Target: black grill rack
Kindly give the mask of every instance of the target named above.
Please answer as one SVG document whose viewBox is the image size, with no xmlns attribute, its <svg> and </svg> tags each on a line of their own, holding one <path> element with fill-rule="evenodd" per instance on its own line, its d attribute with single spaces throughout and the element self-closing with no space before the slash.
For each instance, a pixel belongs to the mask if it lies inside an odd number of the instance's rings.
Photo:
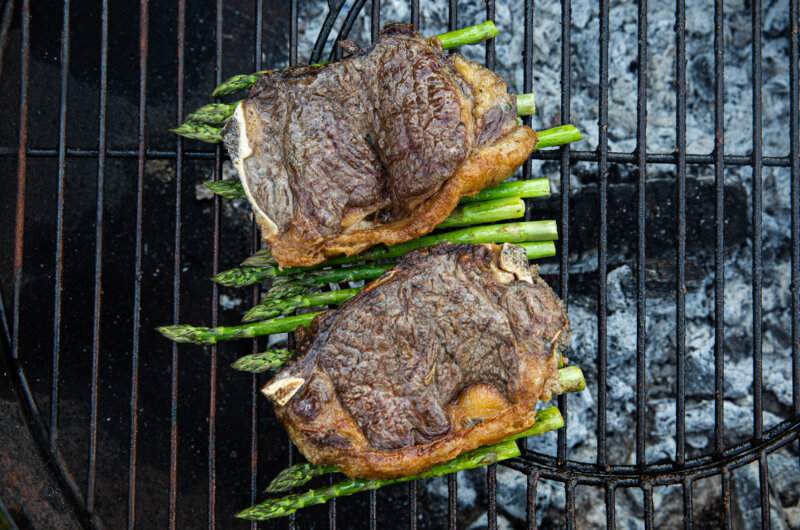
<svg viewBox="0 0 800 530">
<path fill-rule="evenodd" d="M 160 318 L 185 321 L 190 314 L 215 324 L 220 322 L 220 290 L 212 283 L 209 307 L 194 310 L 185 264 L 198 258 L 187 248 L 200 237 L 211 237 L 202 248 L 211 252 L 213 274 L 219 271 L 223 246 L 223 203 L 217 197 L 203 221 L 211 220 L 211 229 L 198 236 L 188 216 L 187 189 L 197 181 L 187 173 L 210 167 L 214 180 L 221 179 L 223 157 L 218 145 L 212 152 L 179 139 L 166 149 L 147 143 L 153 129 L 148 88 L 153 72 L 150 24 L 154 17 L 169 17 L 177 50 L 172 124 L 181 123 L 187 107 L 187 40 L 195 32 L 207 31 L 208 44 L 213 43 L 214 85 L 223 81 L 223 0 L 188 7 L 186 1 L 138 3 L 138 82 L 135 145 L 129 134 L 126 142 L 117 148 L 108 139 L 114 124 L 109 121 L 110 98 L 118 88 L 109 84 L 109 44 L 116 35 L 109 29 L 109 0 L 97 0 L 99 98 L 96 145 L 68 146 L 71 47 L 76 18 L 84 16 L 67 0 L 61 4 L 59 81 L 51 80 L 52 91 L 58 86 L 57 146 L 32 145 L 28 135 L 34 121 L 43 119 L 32 99 L 31 32 L 40 31 L 31 17 L 31 0 L 6 1 L 0 28 L 0 74 L 8 88 L 11 52 L 20 52 L 18 117 L 10 116 L 18 130 L 17 147 L 6 137 L 0 150 L 4 168 L 16 167 L 16 177 L 2 203 L 13 222 L 2 226 L 6 261 L 0 262 L 4 297 L 0 301 L 5 328 L 3 354 L 8 379 L 30 430 L 78 520 L 86 526 L 135 524 L 179 527 L 185 521 L 201 524 L 204 514 L 209 527 L 230 527 L 232 512 L 258 499 L 268 470 L 275 471 L 298 457 L 284 436 L 278 450 L 274 444 L 276 425 L 265 418 L 257 393 L 260 377 L 253 376 L 246 392 L 250 397 L 245 478 L 231 479 L 220 464 L 237 460 L 222 456 L 220 445 L 227 442 L 230 424 L 219 430 L 227 389 L 220 389 L 221 347 L 210 346 L 207 357 L 189 348 L 171 344 L 171 366 L 161 345 L 161 365 L 156 369 L 168 372 L 169 404 L 156 421 L 169 435 L 159 435 L 165 456 L 154 463 L 143 461 L 139 449 L 151 433 L 144 422 L 143 392 L 154 370 L 141 362 L 147 353 L 142 343 L 150 332 L 141 319 L 145 291 L 147 242 L 172 255 L 171 289 Z M 598 278 L 606 278 L 608 261 L 608 211 L 609 164 L 632 165 L 637 169 L 636 251 L 637 354 L 635 464 L 617 464 L 609 461 L 606 419 L 608 358 L 606 282 L 597 281 L 597 366 L 584 366 L 586 372 L 597 370 L 597 462 L 578 462 L 569 459 L 567 437 L 569 436 L 568 397 L 561 395 L 557 401 L 568 427 L 559 431 L 555 458 L 523 449 L 523 456 L 503 464 L 528 475 L 527 527 L 538 527 L 534 511 L 539 478 L 562 482 L 566 496 L 565 526 L 575 528 L 575 488 L 602 487 L 608 528 L 615 528 L 617 491 L 628 488 L 641 491 L 646 528 L 654 528 L 653 488 L 675 484 L 683 489 L 684 524 L 691 528 L 693 521 L 693 483 L 708 477 L 721 475 L 723 526 L 731 528 L 731 475 L 737 467 L 757 462 L 761 484 L 762 527 L 770 527 L 768 454 L 798 439 L 800 433 L 800 136 L 798 136 L 798 0 L 785 0 L 790 19 L 790 151 L 787 156 L 765 157 L 762 152 L 762 0 L 752 0 L 753 150 L 749 155 L 724 155 L 724 0 L 714 0 L 714 148 L 711 153 L 687 153 L 686 126 L 686 0 L 675 0 L 676 87 L 676 151 L 670 153 L 647 153 L 647 0 L 638 0 L 637 147 L 632 152 L 609 152 L 609 0 L 599 0 L 599 148 L 587 152 L 564 146 L 557 150 L 535 153 L 532 158 L 556 161 L 560 166 L 560 273 L 557 288 L 565 302 L 569 299 L 569 218 L 570 167 L 576 161 L 597 163 L 599 227 Z M 646 407 L 645 187 L 649 167 L 655 163 L 676 166 L 678 207 L 676 220 L 676 451 L 673 463 L 648 464 L 645 457 Z M 686 164 L 712 166 L 715 179 L 715 427 L 712 454 L 687 459 L 685 413 L 686 410 Z M 752 169 L 753 435 L 750 441 L 726 448 L 723 437 L 724 362 L 724 205 L 725 166 L 745 166 Z M 762 420 L 762 170 L 766 166 L 788 167 L 791 173 L 791 237 L 792 417 L 765 432 Z M 84 356 L 91 358 L 80 429 L 88 442 L 81 455 L 62 446 L 72 435 L 59 426 L 65 423 L 65 217 L 70 216 L 68 165 L 95 173 L 94 206 L 87 236 L 92 295 L 83 305 L 84 317 L 92 319 Z M 108 228 L 109 199 L 106 192 L 111 164 L 135 168 L 135 223 L 123 235 L 135 241 L 124 271 L 108 268 L 108 249 L 103 249 L 113 235 Z M 121 459 L 112 468 L 120 476 L 108 477 L 99 469 L 103 440 L 103 382 L 111 377 L 103 368 L 109 362 L 126 371 L 125 399 L 110 398 L 128 409 L 118 411 L 127 447 L 117 447 Z M 167 161 L 174 166 L 168 212 L 158 214 L 170 221 L 158 241 L 145 239 L 148 161 Z M 207 376 L 206 411 L 196 417 L 202 435 L 188 434 L 191 429 L 180 423 L 188 387 L 178 370 L 196 370 Z M 55 180 L 55 232 L 44 232 L 37 226 L 31 208 L 41 208 L 29 167 L 43 166 Z M 561 0 L 561 122 L 570 122 L 571 79 L 570 0 Z M 333 502 L 313 513 L 315 518 L 327 516 L 330 528 L 352 525 L 341 516 L 369 509 L 363 524 L 375 529 L 380 522 L 379 496 L 370 491 L 365 505 Z M 124 296 L 129 314 L 122 319 L 129 327 L 110 334 L 104 293 L 117 276 L 133 274 L 129 291 Z M 271 2 L 253 0 L 251 37 L 236 36 L 240 47 L 248 38 L 253 38 L 253 57 L 241 70 L 262 69 L 265 6 Z M 534 0 L 524 0 L 524 92 L 533 92 Z M 288 62 L 298 62 L 298 0 L 277 8 L 289 20 L 280 31 L 288 39 Z M 325 44 L 343 10 L 344 0 L 327 0 L 329 9 L 309 62 L 322 60 Z M 410 527 L 418 527 L 418 484 L 389 494 L 407 513 Z M 487 469 L 488 528 L 497 528 L 496 466 Z M 52 272 L 44 280 L 31 270 L 28 256 L 56 252 Z M 202 457 L 198 468 L 179 474 L 187 459 L 184 437 L 205 441 L 206 448 L 191 449 Z M 349 7 L 336 40 L 345 39 L 366 5 L 366 0 L 356 0 Z M 213 34 L 207 22 L 202 29 L 187 27 L 187 8 L 205 10 L 213 18 Z M 43 328 L 53 334 L 43 345 L 23 336 L 37 318 L 48 321 Z M 25 289 L 52 292 L 52 306 L 31 309 Z M 449 476 L 449 527 L 457 526 L 457 476 Z M 381 25 L 380 0 L 371 0 L 368 17 L 373 39 Z M 458 28 L 458 0 L 449 0 L 449 29 Z M 123 358 L 109 358 L 106 344 L 131 337 L 115 351 L 128 355 Z M 486 42 L 486 64 L 492 68 L 496 62 L 494 41 Z M 410 22 L 418 25 L 420 0 L 410 0 Z M 254 251 L 260 243 L 254 224 L 247 238 Z M 486 0 L 486 19 L 494 19 L 495 0 Z M 120 482 L 116 496 L 103 495 L 110 482 Z M 299 514 L 288 519 L 291 528 L 304 526 Z M 208 500 L 184 514 L 180 505 Z M 169 466 L 160 475 L 142 466 Z M 524 178 L 531 178 L 531 162 L 524 166 Z M 40 238 L 50 239 L 42 252 Z M 257 288 L 247 295 L 257 301 Z"/>
</svg>

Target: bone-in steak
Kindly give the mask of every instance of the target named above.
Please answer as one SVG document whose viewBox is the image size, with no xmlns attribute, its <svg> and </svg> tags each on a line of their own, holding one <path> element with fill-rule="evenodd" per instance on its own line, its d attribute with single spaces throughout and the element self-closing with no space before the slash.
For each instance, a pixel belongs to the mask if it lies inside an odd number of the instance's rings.
<svg viewBox="0 0 800 530">
<path fill-rule="evenodd" d="M 537 399 L 547 400 L 558 388 L 558 364 L 569 337 L 569 320 L 561 301 L 528 263 L 523 248 L 513 245 L 439 245 L 411 252 L 400 263 L 339 308 L 320 314 L 307 329 L 298 328 L 298 359 L 278 373 L 264 388 L 292 439 L 312 463 L 337 465 L 347 475 L 368 478 L 385 478 L 418 473 L 476 447 L 497 442 L 533 426 Z"/>
<path fill-rule="evenodd" d="M 376 243 L 395 244 L 429 232 L 453 211 L 459 199 L 501 181 L 523 163 L 534 147 L 537 136 L 530 128 L 518 125 L 515 96 L 509 94 L 503 78 L 457 54 L 443 53 L 435 38 L 433 44 L 408 24 L 387 23 L 374 45 L 361 49 L 349 41 L 345 46 L 350 56 L 325 66 L 299 66 L 263 75 L 223 129 L 223 140 L 240 177 L 265 239 L 278 263 L 285 266 L 313 265 L 339 253 L 355 254 Z"/>
</svg>

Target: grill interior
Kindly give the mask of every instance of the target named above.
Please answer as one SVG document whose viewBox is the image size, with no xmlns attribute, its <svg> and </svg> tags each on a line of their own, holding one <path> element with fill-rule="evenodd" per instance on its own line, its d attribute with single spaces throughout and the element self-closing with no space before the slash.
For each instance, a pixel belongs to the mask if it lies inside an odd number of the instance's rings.
<svg viewBox="0 0 800 530">
<path fill-rule="evenodd" d="M 257 392 L 262 377 L 245 375 L 226 368 L 235 358 L 267 347 L 265 340 L 208 347 L 170 344 L 152 330 L 161 323 L 235 323 L 243 309 L 258 300 L 258 290 L 223 291 L 207 279 L 259 247 L 247 206 L 197 194 L 200 181 L 224 178 L 222 151 L 175 138 L 166 131 L 206 100 L 212 87 L 231 75 L 306 60 L 313 62 L 336 56 L 331 39 L 345 39 L 355 27 L 367 28 L 374 39 L 383 21 L 380 0 L 308 1 L 326 14 L 320 30 L 301 18 L 305 3 L 249 0 L 121 2 L 70 0 L 57 3 L 6 0 L 0 30 L 0 73 L 2 81 L 0 168 L 6 176 L 0 183 L 0 269 L 5 379 L 40 451 L 18 457 L 31 469 L 43 461 L 56 473 L 56 485 L 77 521 L 86 526 L 248 526 L 232 514 L 260 498 L 271 477 L 300 457 Z M 527 217 L 559 219 L 558 259 L 543 262 L 542 271 L 568 304 L 572 289 L 596 295 L 596 352 L 583 364 L 595 400 L 596 420 L 588 437 L 596 442 L 595 461 L 570 458 L 568 398 L 557 398 L 568 427 L 559 431 L 552 454 L 531 442 L 522 457 L 502 464 L 527 477 L 522 512 L 514 526 L 577 526 L 588 504 L 604 504 L 605 526 L 616 527 L 620 497 L 632 498 L 647 529 L 657 525 L 658 490 L 677 488 L 683 524 L 691 527 L 699 517 L 731 528 L 742 522 L 733 501 L 736 470 L 755 463 L 760 486 L 760 525 L 771 523 L 769 455 L 781 449 L 797 461 L 800 403 L 800 143 L 798 132 L 798 0 L 787 0 L 780 13 L 792 21 L 785 36 L 789 59 L 789 112 L 784 121 L 790 152 L 764 156 L 762 116 L 762 0 L 747 3 L 752 16 L 752 120 L 737 124 L 752 131 L 752 152 L 732 155 L 725 146 L 725 18 L 723 0 L 713 1 L 713 60 L 709 65 L 713 130 L 710 154 L 687 145 L 686 0 L 675 1 L 674 50 L 675 82 L 668 87 L 675 99 L 674 152 L 648 152 L 648 98 L 653 96 L 653 79 L 648 79 L 648 0 L 637 2 L 638 57 L 630 58 L 636 73 L 636 146 L 630 151 L 610 151 L 615 106 L 609 104 L 611 1 L 598 0 L 599 17 L 587 25 L 597 34 L 596 150 L 581 144 L 535 153 L 521 177 L 548 176 L 560 192 L 547 204 L 530 200 Z M 674 301 L 674 368 L 666 377 L 674 384 L 675 449 L 668 460 L 649 461 L 646 450 L 653 419 L 648 400 L 647 318 L 650 172 L 670 166 L 674 213 L 668 217 L 670 288 Z M 505 508 L 498 496 L 498 469 L 492 465 L 485 472 L 484 519 L 460 510 L 459 479 L 445 478 L 448 502 L 440 504 L 425 482 L 390 487 L 311 508 L 264 526 L 317 527 L 497 527 Z M 695 189 L 686 184 L 695 175 L 709 175 L 707 246 L 713 295 L 714 420 L 707 452 L 687 449 L 687 340 L 686 285 L 694 270 L 686 236 L 700 212 L 687 208 Z M 737 332 L 725 326 L 725 268 L 732 228 L 728 219 L 747 218 L 742 229 L 751 247 L 753 337 L 740 354 L 752 358 L 752 434 L 738 444 L 726 443 L 724 427 L 726 333 Z M 609 364 L 622 346 L 608 342 L 609 256 L 618 237 L 630 241 L 636 323 L 634 460 L 616 459 L 617 437 L 608 434 Z M 534 92 L 535 39 L 560 40 L 560 123 L 571 123 L 575 62 L 585 60 L 571 48 L 572 0 L 546 3 L 524 0 L 524 17 L 507 29 L 523 36 L 521 92 Z M 775 409 L 762 391 L 763 347 L 777 348 L 762 337 L 762 284 L 776 270 L 790 275 L 790 372 L 791 406 Z M 789 173 L 791 215 L 789 259 L 762 256 L 762 170 L 775 167 Z M 569 192 L 578 169 L 597 185 L 590 200 L 597 222 L 588 236 L 575 227 L 586 204 Z M 611 191 L 621 171 L 629 173 L 631 222 L 618 232 Z M 725 172 L 743 167 L 752 172 L 750 199 L 731 204 Z M 542 482 L 564 494 L 564 509 L 537 515 L 536 496 Z M 586 236 L 596 245 L 595 272 L 574 271 L 576 247 Z M 536 29 L 543 3 L 561 13 L 561 35 L 540 35 Z M 449 0 L 447 26 L 451 30 L 477 21 L 465 21 L 457 0 Z M 7 505 L 20 506 L 16 520 L 32 520 L 36 501 L 3 498 Z M 419 27 L 422 13 L 437 3 L 410 1 L 406 19 Z M 698 485 L 714 480 L 714 500 L 694 498 Z M 493 69 L 497 61 L 495 40 L 485 44 L 485 63 Z M 315 36 L 310 57 L 298 56 L 303 34 Z M 483 19 L 493 19 L 504 3 L 486 0 Z M 778 414 L 781 422 L 764 428 L 764 407 Z"/>
</svg>

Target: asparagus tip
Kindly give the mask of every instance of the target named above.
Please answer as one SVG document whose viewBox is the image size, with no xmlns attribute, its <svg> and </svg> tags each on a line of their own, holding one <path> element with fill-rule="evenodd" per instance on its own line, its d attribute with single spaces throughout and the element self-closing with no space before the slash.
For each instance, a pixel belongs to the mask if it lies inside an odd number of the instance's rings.
<svg viewBox="0 0 800 530">
<path fill-rule="evenodd" d="M 201 328 L 189 325 L 174 325 L 170 326 L 164 326 L 156 328 L 158 332 L 160 332 L 166 338 L 179 343 L 189 343 L 202 341 L 203 337 L 202 336 L 204 331 L 207 331 L 208 328 Z"/>
</svg>

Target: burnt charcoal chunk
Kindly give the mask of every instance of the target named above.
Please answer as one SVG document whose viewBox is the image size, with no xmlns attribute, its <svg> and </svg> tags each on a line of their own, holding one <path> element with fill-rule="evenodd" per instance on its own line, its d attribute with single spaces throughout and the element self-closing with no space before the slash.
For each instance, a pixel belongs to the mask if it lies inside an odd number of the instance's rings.
<svg viewBox="0 0 800 530">
<path fill-rule="evenodd" d="M 531 426 L 536 400 L 548 399 L 557 381 L 560 356 L 569 339 L 569 321 L 560 300 L 524 259 L 524 250 L 513 245 L 439 245 L 410 253 L 398 265 L 339 308 L 320 315 L 303 334 L 298 360 L 280 371 L 264 388 L 295 443 L 312 462 L 336 465 L 350 475 L 371 478 L 418 472 L 476 446 L 495 442 Z M 295 392 L 288 400 L 284 397 L 287 387 Z M 349 440 L 349 448 L 343 449 L 341 439 Z"/>
<path fill-rule="evenodd" d="M 377 243 L 395 244 L 429 232 L 450 213 L 460 199 L 506 177 L 525 160 L 535 144 L 535 132 L 517 124 L 515 99 L 501 77 L 456 54 L 445 54 L 408 24 L 393 23 L 385 26 L 379 39 L 371 46 L 359 49 L 353 42 L 345 44 L 350 56 L 325 66 L 299 66 L 263 75 L 223 129 L 223 140 L 242 181 L 266 241 L 278 262 L 285 266 L 310 265 L 336 254 L 358 252 Z"/>
</svg>

